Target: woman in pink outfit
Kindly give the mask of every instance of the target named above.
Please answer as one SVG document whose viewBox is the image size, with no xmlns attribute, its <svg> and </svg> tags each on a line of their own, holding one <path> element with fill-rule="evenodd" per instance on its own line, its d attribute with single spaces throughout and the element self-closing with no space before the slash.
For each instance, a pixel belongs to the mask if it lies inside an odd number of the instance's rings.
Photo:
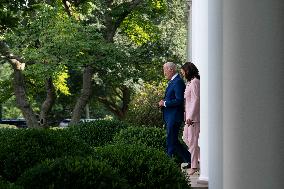
<svg viewBox="0 0 284 189">
<path fill-rule="evenodd" d="M 190 175 L 194 174 L 198 169 L 198 162 L 200 155 L 200 149 L 198 145 L 198 142 L 200 130 L 200 77 L 199 72 L 195 65 L 190 62 L 186 62 L 181 68 L 181 72 L 187 81 L 186 88 L 184 93 L 185 103 L 185 124 L 182 138 L 188 147 L 189 151 L 191 154 L 191 168 L 189 172 Z"/>
</svg>

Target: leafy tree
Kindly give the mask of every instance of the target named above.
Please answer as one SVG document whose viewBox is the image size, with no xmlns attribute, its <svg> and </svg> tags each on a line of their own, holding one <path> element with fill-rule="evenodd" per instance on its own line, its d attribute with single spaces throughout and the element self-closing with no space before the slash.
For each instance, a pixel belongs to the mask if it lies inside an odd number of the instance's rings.
<svg viewBox="0 0 284 189">
<path fill-rule="evenodd" d="M 78 122 L 85 107 L 91 98 L 93 93 L 99 101 L 120 118 L 124 118 L 127 112 L 133 91 L 133 86 L 139 79 L 148 80 L 158 80 L 161 75 L 161 62 L 170 59 L 182 62 L 182 52 L 174 53 L 175 49 L 184 49 L 184 42 L 176 41 L 176 48 L 171 45 L 173 40 L 180 37 L 176 31 L 176 27 L 185 25 L 181 22 L 175 22 L 184 10 L 175 7 L 185 2 L 181 1 L 149 0 L 134 0 L 130 1 L 116 0 L 107 1 L 103 0 L 63 1 L 44 1 L 41 5 L 36 1 L 20 1 L 20 5 L 15 6 L 5 2 L 8 11 L 16 11 L 19 16 L 9 25 L 1 22 L 7 44 L 1 41 L 0 52 L 5 59 L 12 65 L 14 72 L 14 82 L 13 86 L 18 105 L 27 121 L 29 126 L 38 127 L 37 119 L 29 101 L 35 100 L 42 103 L 40 113 L 41 126 L 46 126 L 47 115 L 55 102 L 55 97 L 73 99 L 77 97 L 72 113 L 72 123 Z M 73 81 L 69 74 L 74 72 L 78 75 L 82 74 L 82 83 L 77 79 Z M 67 83 L 71 84 L 72 88 L 68 87 Z M 181 33 L 185 31 L 182 26 Z M 76 89 L 79 85 L 82 89 Z M 37 100 L 35 96 L 41 96 Z"/>
<path fill-rule="evenodd" d="M 30 18 L 34 12 L 35 6 L 39 1 L 35 0 L 25 1 L 27 0 L 13 1 L 6 1 L 2 0 L 0 4 L 1 9 L 0 10 L 0 46 L 1 62 L 9 62 L 13 70 L 13 82 L 10 82 L 13 87 L 14 93 L 16 97 L 16 101 L 18 106 L 21 110 L 29 126 L 33 127 L 37 127 L 38 125 L 37 119 L 32 108 L 31 107 L 26 94 L 25 85 L 25 79 L 22 71 L 26 65 L 21 57 L 13 54 L 10 48 L 4 40 L 3 35 L 8 32 L 13 30 L 20 25 L 26 23 L 27 19 L 24 18 Z M 55 1 L 45 1 L 50 3 Z"/>
<path fill-rule="evenodd" d="M 185 37 L 185 24 L 184 20 L 179 18 L 184 17 L 184 1 L 167 2 L 165 1 L 145 1 L 137 6 L 135 10 L 128 14 L 118 28 L 113 38 L 114 43 L 119 45 L 126 53 L 129 57 L 127 65 L 118 67 L 113 73 L 117 72 L 121 72 L 122 77 L 118 79 L 110 77 L 106 74 L 99 77 L 103 80 L 103 85 L 98 86 L 97 94 L 99 101 L 106 105 L 110 111 L 122 119 L 125 117 L 130 103 L 130 96 L 133 91 L 132 86 L 140 79 L 148 81 L 161 79 L 161 63 L 169 59 L 179 62 L 184 61 L 185 43 L 185 39 L 181 43 L 177 42 L 174 44 L 176 47 L 172 45 L 174 41 L 182 35 Z M 179 52 L 175 54 L 176 49 L 182 49 L 183 53 Z M 116 13 L 123 12 L 122 9 Z M 177 32 L 176 27 L 181 30 Z M 116 65 L 114 61 L 111 65 Z M 180 6 L 180 8 L 171 9 L 177 7 Z M 130 67 L 129 64 L 135 65 Z M 109 34 L 113 32 L 105 32 Z"/>
</svg>

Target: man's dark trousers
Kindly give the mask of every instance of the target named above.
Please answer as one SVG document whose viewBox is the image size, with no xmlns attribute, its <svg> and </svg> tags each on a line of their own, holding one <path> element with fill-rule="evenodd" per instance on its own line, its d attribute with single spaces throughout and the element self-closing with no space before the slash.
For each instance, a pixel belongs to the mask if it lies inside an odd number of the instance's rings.
<svg viewBox="0 0 284 189">
<path fill-rule="evenodd" d="M 176 123 L 172 125 L 167 125 L 167 152 L 168 156 L 172 157 L 174 153 L 176 153 L 183 158 L 183 162 L 190 163 L 191 161 L 191 155 L 187 149 L 181 144 L 178 138 L 179 130 L 180 126 L 181 128 L 181 123 Z"/>
</svg>

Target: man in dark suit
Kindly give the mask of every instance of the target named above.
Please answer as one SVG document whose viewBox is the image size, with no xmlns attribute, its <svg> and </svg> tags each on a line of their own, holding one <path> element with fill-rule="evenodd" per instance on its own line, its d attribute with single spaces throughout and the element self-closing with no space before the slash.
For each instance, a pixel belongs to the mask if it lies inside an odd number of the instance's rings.
<svg viewBox="0 0 284 189">
<path fill-rule="evenodd" d="M 166 89 L 164 99 L 159 102 L 159 106 L 162 108 L 163 114 L 163 118 L 166 125 L 167 135 L 167 152 L 168 156 L 172 157 L 175 152 L 182 158 L 184 162 L 189 164 L 185 168 L 190 168 L 191 155 L 187 149 L 182 145 L 178 139 L 179 130 L 184 120 L 184 95 L 185 85 L 179 74 L 177 73 L 175 64 L 171 62 L 166 62 L 163 67 L 164 74 L 167 80 L 169 80 L 168 85 Z"/>
</svg>

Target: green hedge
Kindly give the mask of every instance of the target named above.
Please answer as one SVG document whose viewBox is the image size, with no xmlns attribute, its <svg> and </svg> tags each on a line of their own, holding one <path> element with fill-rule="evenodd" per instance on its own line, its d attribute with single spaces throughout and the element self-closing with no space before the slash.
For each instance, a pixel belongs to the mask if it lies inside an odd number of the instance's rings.
<svg viewBox="0 0 284 189">
<path fill-rule="evenodd" d="M 127 127 L 128 125 L 120 121 L 114 120 L 99 120 L 93 122 L 83 123 L 69 127 L 65 130 L 68 132 L 73 136 L 79 139 L 84 141 L 91 146 L 94 147 L 102 146 L 106 144 L 111 142 L 113 140 L 113 136 L 117 133 L 122 129 Z"/>
<path fill-rule="evenodd" d="M 22 187 L 18 186 L 17 186 L 14 184 L 4 180 L 0 178 L 0 189 L 24 189 Z"/>
<path fill-rule="evenodd" d="M 123 189 L 128 188 L 127 181 L 119 176 L 116 170 L 111 168 L 107 163 L 96 160 L 90 157 L 86 158 L 81 158 L 67 157 L 65 158 L 57 159 L 55 160 L 47 161 L 31 169 L 30 169 L 21 176 L 16 183 L 17 185 L 22 186 L 26 189 L 79 189 L 77 188 L 84 189 L 96 188 L 101 189 Z"/>
<path fill-rule="evenodd" d="M 168 158 L 166 154 L 156 149 L 144 146 L 139 144 L 131 145 L 120 144 L 116 144 L 97 148 L 95 155 L 99 160 L 104 160 L 108 162 L 114 168 L 118 169 L 120 175 L 128 181 L 128 183 L 132 189 L 152 188 L 159 189 L 183 189 L 190 188 L 187 183 L 186 179 L 184 175 L 176 164 L 173 160 Z"/>
<path fill-rule="evenodd" d="M 78 140 L 73 137 L 68 133 L 63 130 L 42 130 L 32 129 L 0 129 L 0 176 L 9 181 L 15 181 L 25 170 L 46 159 L 50 157 L 50 159 L 69 155 L 76 156 L 83 156 L 91 154 L 94 150 L 92 148 L 83 142 Z"/>
<path fill-rule="evenodd" d="M 147 146 L 156 148 L 165 151 L 166 147 L 166 133 L 165 129 L 158 128 L 142 127 L 130 127 L 122 130 L 114 136 L 114 141 L 117 143 L 133 144 L 136 143 L 143 144 Z"/>
</svg>

